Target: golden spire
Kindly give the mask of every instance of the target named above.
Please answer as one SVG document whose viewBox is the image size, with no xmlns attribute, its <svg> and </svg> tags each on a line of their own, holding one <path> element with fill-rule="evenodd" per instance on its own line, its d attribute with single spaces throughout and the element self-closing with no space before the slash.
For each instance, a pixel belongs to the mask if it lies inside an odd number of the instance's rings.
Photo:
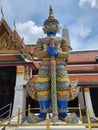
<svg viewBox="0 0 98 130">
<path fill-rule="evenodd" d="M 1 8 L 2 20 L 4 20 L 4 14 L 2 9 L 2 5 Z"/>
<path fill-rule="evenodd" d="M 50 4 L 49 15 L 49 16 L 53 16 L 53 10 L 51 5 Z"/>
<path fill-rule="evenodd" d="M 59 27 L 60 29 L 59 25 L 59 21 L 58 20 L 54 18 L 53 14 L 53 10 L 51 5 L 50 4 L 49 12 L 49 16 L 48 17 L 44 22 L 44 28 L 43 29 L 44 33 L 51 35 L 49 34 L 50 30 L 55 34 L 58 32 L 59 32 Z M 51 28 L 50 26 L 51 23 Z M 48 27 L 48 28 L 47 29 L 47 27 Z"/>
<path fill-rule="evenodd" d="M 16 31 L 16 25 L 14 20 L 14 31 Z"/>
</svg>

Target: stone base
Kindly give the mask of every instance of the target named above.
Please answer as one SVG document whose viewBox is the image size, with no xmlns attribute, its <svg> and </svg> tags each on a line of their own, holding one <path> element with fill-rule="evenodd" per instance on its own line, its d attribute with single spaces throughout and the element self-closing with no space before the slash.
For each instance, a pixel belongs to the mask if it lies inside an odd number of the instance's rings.
<svg viewBox="0 0 98 130">
<path fill-rule="evenodd" d="M 23 124 L 27 125 L 26 126 L 12 127 L 6 127 L 6 129 L 4 130 L 47 130 L 46 121 L 42 121 L 36 124 L 40 125 L 38 126 L 33 126 L 33 124 L 27 122 L 27 120 L 25 120 Z M 71 123 L 70 126 L 59 126 L 65 124 L 67 123 L 60 120 L 59 119 L 57 123 L 53 123 L 52 121 L 52 117 L 51 119 L 52 115 L 50 115 L 50 125 L 53 125 L 51 126 L 50 126 L 50 130 L 87 130 L 85 126 L 75 126 L 71 126 Z M 82 123 L 80 120 L 78 124 L 80 124 L 81 125 Z M 46 126 L 41 126 L 41 124 L 44 124 Z M 16 124 L 18 123 L 12 122 L 11 123 L 11 124 L 15 123 Z M 27 119 L 26 117 L 25 119 Z M 32 126 L 29 126 L 30 125 Z"/>
<path fill-rule="evenodd" d="M 62 126 L 57 127 L 59 126 L 52 126 L 51 128 L 50 126 L 50 130 L 88 130 L 86 128 L 82 127 L 74 127 L 64 126 L 66 127 Z M 14 130 L 46 130 L 46 127 L 41 126 L 39 127 L 33 126 L 35 127 L 27 126 L 25 127 L 14 128 L 16 129 Z M 12 128 L 8 129 L 11 130 L 11 129 Z"/>
<path fill-rule="evenodd" d="M 66 123 L 59 120 L 58 120 L 57 124 L 56 122 L 55 124 L 51 122 L 53 121 L 50 120 L 50 124 L 53 124 L 53 125 L 54 126 L 50 126 L 50 130 L 86 130 L 86 127 L 84 126 L 58 126 L 58 124 L 66 124 Z M 46 130 L 46 126 L 27 126 L 23 127 L 19 127 L 15 129 L 17 130 Z M 37 124 L 46 124 L 46 122 L 44 121 L 41 122 Z M 26 121 L 24 123 L 25 124 L 31 124 Z M 78 124 L 81 124 L 80 120 Z"/>
</svg>

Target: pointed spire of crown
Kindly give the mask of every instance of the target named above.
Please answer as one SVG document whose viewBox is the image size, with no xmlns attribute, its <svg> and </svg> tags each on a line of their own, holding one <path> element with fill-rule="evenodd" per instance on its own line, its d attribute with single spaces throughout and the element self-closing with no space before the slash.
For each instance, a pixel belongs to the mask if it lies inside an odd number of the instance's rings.
<svg viewBox="0 0 98 130">
<path fill-rule="evenodd" d="M 49 16 L 53 16 L 53 10 L 51 5 L 50 4 L 49 15 Z"/>
<path fill-rule="evenodd" d="M 49 15 L 47 19 L 44 21 L 44 29 L 43 27 L 44 34 L 45 32 L 48 36 L 52 35 L 56 35 L 57 31 L 58 33 L 60 29 L 59 25 L 59 21 L 58 20 L 54 18 L 53 14 L 53 10 L 51 4 L 49 10 Z"/>
</svg>

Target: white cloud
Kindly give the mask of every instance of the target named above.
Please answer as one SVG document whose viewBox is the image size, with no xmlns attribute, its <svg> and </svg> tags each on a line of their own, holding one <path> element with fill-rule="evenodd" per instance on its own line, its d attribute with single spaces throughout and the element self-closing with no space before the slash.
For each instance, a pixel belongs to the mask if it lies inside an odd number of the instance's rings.
<svg viewBox="0 0 98 130">
<path fill-rule="evenodd" d="M 27 44 L 36 44 L 37 39 L 43 37 L 44 37 L 44 33 L 43 33 L 41 25 L 40 27 L 35 24 L 36 23 L 32 21 L 28 21 L 25 23 L 18 23 L 16 24 L 17 28 L 17 32 L 18 32 L 20 36 L 24 38 L 24 42 Z"/>
<path fill-rule="evenodd" d="M 86 51 L 89 47 L 90 50 L 98 50 L 98 34 L 95 35 L 86 42 L 86 46 L 84 48 Z"/>
<path fill-rule="evenodd" d="M 63 27 L 65 24 L 68 28 L 70 33 L 70 42 L 71 40 L 73 50 L 82 50 L 86 48 L 89 49 L 89 48 L 93 48 L 98 46 L 97 44 L 98 40 L 97 37 L 94 36 L 98 34 L 97 25 L 98 27 L 98 15 L 97 11 L 98 7 L 98 0 L 76 0 L 76 2 L 73 1 L 75 0 L 65 0 L 62 2 L 59 0 L 56 3 L 56 0 L 53 0 L 52 3 L 54 14 L 55 18 L 57 18 L 61 24 L 59 25 Z M 38 5 L 38 2 L 35 0 L 30 0 L 28 1 L 24 0 L 18 1 L 20 0 L 10 0 L 12 1 L 4 0 L 0 0 L 0 6 L 2 5 L 5 18 L 8 24 L 12 29 L 13 27 L 13 21 L 17 21 L 16 22 L 17 31 L 21 37 L 25 37 L 24 38 L 25 43 L 30 44 L 36 44 L 37 39 L 43 37 L 44 37 L 44 35 L 42 29 L 42 25 L 44 20 L 48 17 L 49 3 L 50 0 L 45 1 L 41 0 L 40 0 Z M 61 36 L 59 33 L 58 36 Z M 0 17 L 1 19 L 1 15 L 0 13 Z M 40 4 L 40 9 L 39 7 Z M 45 4 L 45 8 L 44 6 Z M 70 11 L 69 9 L 70 7 Z"/>
<path fill-rule="evenodd" d="M 84 5 L 86 3 L 90 3 L 91 7 L 94 8 L 98 8 L 98 0 L 80 0 L 79 5 L 80 7 Z"/>
<path fill-rule="evenodd" d="M 72 50 L 81 50 L 80 47 L 81 44 L 78 38 L 76 37 L 73 36 L 75 35 L 70 35 L 70 39 Z"/>
<path fill-rule="evenodd" d="M 36 22 L 30 21 L 25 22 L 27 23 L 17 23 L 16 25 L 17 31 L 22 38 L 23 36 L 25 44 L 36 44 L 36 43 L 39 37 L 40 38 L 47 36 L 44 34 L 41 26 L 38 26 L 34 23 Z M 57 36 L 61 36 L 58 32 L 57 35 Z"/>
<path fill-rule="evenodd" d="M 26 44 L 36 44 L 37 39 L 40 38 L 47 36 L 43 33 L 42 28 L 41 26 L 38 26 L 34 23 L 36 22 L 30 21 L 28 21 L 24 23 L 18 23 L 16 24 L 17 30 L 17 31 L 21 37 L 24 37 L 24 40 Z M 85 47 L 82 40 L 89 36 L 91 33 L 92 32 L 91 28 L 86 26 L 82 24 L 81 25 L 79 20 L 78 22 L 77 22 L 71 26 L 69 27 L 70 33 L 71 45 L 74 51 L 75 50 L 82 50 L 86 48 L 87 46 L 88 48 L 87 44 Z M 56 35 L 61 37 L 61 34 L 58 34 Z M 92 48 L 92 45 L 89 45 L 89 48 Z M 90 40 L 88 44 L 91 43 Z"/>
<path fill-rule="evenodd" d="M 73 50 L 98 50 L 98 34 L 94 33 L 93 32 L 92 28 L 90 26 L 78 24 L 76 23 L 77 24 L 73 24 L 73 25 L 69 27 L 70 33 L 70 37 L 71 45 Z"/>
<path fill-rule="evenodd" d="M 76 37 L 80 37 L 81 39 L 85 38 L 90 35 L 91 32 L 91 28 L 83 25 L 84 24 L 77 24 L 79 23 L 76 24 L 71 27 L 72 31 L 72 32 Z"/>
<path fill-rule="evenodd" d="M 90 35 L 92 31 L 90 27 L 84 24 L 80 23 L 80 21 L 76 22 L 75 24 L 73 24 L 69 27 L 70 33 L 70 37 L 71 43 L 73 50 L 77 50 L 80 49 L 78 50 L 84 49 L 84 45 L 83 40 L 87 38 L 89 35 L 90 37 Z"/>
</svg>

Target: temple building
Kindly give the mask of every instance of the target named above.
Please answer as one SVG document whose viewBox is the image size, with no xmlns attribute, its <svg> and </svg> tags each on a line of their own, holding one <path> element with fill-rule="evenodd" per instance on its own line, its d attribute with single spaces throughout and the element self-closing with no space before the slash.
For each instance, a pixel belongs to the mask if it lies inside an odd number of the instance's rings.
<svg viewBox="0 0 98 130">
<path fill-rule="evenodd" d="M 26 87 L 29 80 L 32 80 L 33 83 L 36 83 L 38 68 L 41 62 L 40 59 L 33 59 L 33 54 L 35 47 L 35 46 L 31 45 L 33 46 L 26 45 L 17 32 L 15 24 L 14 23 L 14 28 L 13 32 L 7 23 L 3 15 L 2 14 L 2 18 L 0 22 L 0 109 L 5 106 L 11 103 L 12 106 L 11 113 L 12 116 L 16 114 L 17 114 L 18 107 L 20 106 L 20 111 L 25 111 L 26 108 L 29 103 L 30 105 L 34 107 L 38 107 L 38 102 L 32 99 L 32 97 L 29 92 L 29 91 Z M 67 67 L 68 72 L 71 82 L 75 80 L 78 80 L 78 84 L 81 88 L 77 98 L 74 100 L 69 102 L 69 107 L 72 106 L 78 106 L 79 103 L 80 105 L 83 110 L 88 106 L 91 116 L 95 116 L 98 117 L 98 103 L 97 105 L 98 97 L 98 50 L 86 50 L 84 51 L 70 51 L 70 54 Z M 0 111 L 0 115 L 1 115 L 5 112 L 4 111 Z M 22 119 L 26 116 L 24 115 L 23 115 Z"/>
<path fill-rule="evenodd" d="M 4 16 L 2 16 L 2 20 L 0 22 L 0 83 L 0 108 L 1 108 L 9 104 L 11 104 L 12 108 L 12 112 L 11 110 L 12 115 L 16 114 L 17 112 L 17 107 L 20 106 L 22 112 L 23 111 L 25 110 L 26 102 L 26 89 L 25 91 L 24 86 L 28 81 L 28 79 L 32 78 L 32 70 L 35 71 L 36 71 L 36 67 L 32 62 L 32 57 L 30 56 L 28 47 L 26 47 L 23 41 L 23 39 L 21 39 L 16 30 L 15 24 L 14 26 L 14 30 L 12 31 L 8 25 L 4 18 Z M 8 114 L 4 115 L 3 114 L 5 111 L 5 109 L 3 110 L 0 109 L 1 110 L 0 112 L 1 118 L 8 116 Z M 6 111 L 10 108 L 8 107 L 7 107 Z"/>
</svg>

